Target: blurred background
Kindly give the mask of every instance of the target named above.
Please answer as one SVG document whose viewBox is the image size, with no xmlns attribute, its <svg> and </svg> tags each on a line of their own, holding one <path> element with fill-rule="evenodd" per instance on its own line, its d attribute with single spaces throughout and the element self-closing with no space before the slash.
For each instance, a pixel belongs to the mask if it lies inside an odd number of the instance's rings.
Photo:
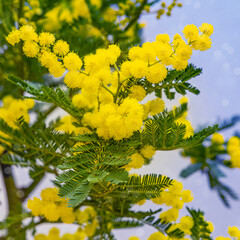
<svg viewBox="0 0 240 240">
<path fill-rule="evenodd" d="M 203 68 L 203 74 L 192 81 L 196 87 L 202 92 L 197 96 L 188 94 L 190 110 L 188 116 L 194 128 L 207 124 L 213 124 L 224 119 L 228 119 L 232 116 L 240 113 L 240 50 L 239 46 L 240 42 L 240 0 L 234 0 L 224 1 L 222 0 L 182 0 L 183 7 L 174 9 L 171 17 L 163 16 L 159 22 L 154 15 L 144 15 L 140 20 L 147 24 L 143 31 L 143 41 L 154 41 L 157 34 L 162 33 L 168 33 L 172 38 L 175 33 L 180 33 L 187 24 L 194 24 L 198 26 L 205 22 L 213 25 L 215 30 L 212 36 L 212 48 L 205 52 L 194 52 L 190 62 L 199 67 Z M 214 223 L 215 228 L 214 237 L 221 235 L 227 236 L 227 230 L 228 226 L 236 226 L 240 227 L 240 201 L 231 201 L 231 208 L 229 209 L 224 206 L 215 192 L 210 191 L 205 177 L 198 173 L 186 179 L 179 178 L 180 171 L 189 164 L 189 159 L 183 159 L 178 151 L 156 153 L 151 165 L 144 167 L 139 171 L 131 171 L 138 173 L 160 173 L 183 182 L 185 189 L 190 189 L 194 195 L 194 201 L 187 206 L 192 206 L 196 209 L 201 208 L 205 213 L 206 219 Z M 116 231 L 117 239 L 124 240 L 133 235 L 145 240 L 155 230 L 149 227 L 145 227 L 132 230 L 120 231 Z M 240 169 L 227 170 L 223 169 L 227 176 L 225 183 L 229 183 L 236 192 L 240 195 Z M 27 171 L 14 167 L 19 188 L 26 186 L 29 180 Z M 5 191 L 2 187 L 2 176 L 0 176 L 0 221 L 5 217 L 7 206 L 4 199 Z M 40 196 L 41 189 L 52 184 L 49 180 L 54 178 L 50 176 L 44 179 L 41 183 L 40 187 L 34 192 L 34 196 Z M 222 132 L 225 138 L 230 137 L 237 129 L 240 130 L 240 123 L 235 128 Z M 76 230 L 76 226 L 71 225 L 63 226 L 60 227 L 62 233 L 66 231 L 73 232 Z M 47 232 L 53 225 L 45 224 L 37 228 L 37 232 Z M 149 202 L 140 207 L 140 209 L 154 209 L 158 207 Z M 175 105 L 179 99 L 172 101 L 166 101 L 167 108 Z M 182 210 L 180 215 L 184 215 L 186 211 Z M 30 235 L 27 239 L 32 239 Z"/>
</svg>

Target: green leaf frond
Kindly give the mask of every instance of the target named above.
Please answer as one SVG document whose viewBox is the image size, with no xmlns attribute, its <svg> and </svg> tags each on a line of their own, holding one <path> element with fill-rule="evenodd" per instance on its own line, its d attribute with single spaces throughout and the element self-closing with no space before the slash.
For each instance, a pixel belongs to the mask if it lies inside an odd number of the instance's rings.
<svg viewBox="0 0 240 240">
<path fill-rule="evenodd" d="M 203 239 L 210 240 L 214 239 L 210 236 L 211 233 L 208 228 L 208 224 L 205 220 L 204 218 L 204 214 L 202 211 L 198 210 L 191 209 L 187 207 L 187 209 L 193 219 L 194 223 L 194 224 L 191 230 L 191 235 L 192 239 Z"/>
<path fill-rule="evenodd" d="M 36 100 L 48 103 L 52 103 L 61 108 L 67 112 L 78 120 L 81 120 L 82 117 L 85 112 L 85 111 L 78 109 L 73 105 L 71 100 L 68 95 L 61 90 L 62 89 L 58 87 L 55 89 L 51 88 L 43 85 L 25 81 L 13 75 L 7 75 L 7 80 L 16 85 L 24 91 L 34 96 L 32 98 Z"/>
<path fill-rule="evenodd" d="M 122 192 L 123 197 L 125 195 L 129 196 L 130 195 L 136 199 L 136 201 L 143 199 L 147 199 L 159 197 L 162 191 L 172 185 L 172 180 L 168 177 L 162 175 L 152 174 L 146 174 L 148 175 L 138 176 L 130 176 L 128 182 L 124 183 L 120 183 L 116 186 L 114 191 L 112 193 L 118 192 Z"/>
<path fill-rule="evenodd" d="M 153 227 L 158 230 L 158 231 L 163 233 L 167 235 L 171 238 L 175 239 L 182 239 L 185 235 L 183 231 L 179 229 L 178 228 L 174 230 L 169 232 L 168 230 L 172 225 L 171 223 L 166 221 L 159 218 L 158 217 L 156 221 L 156 218 L 153 216 L 149 216 L 151 217 L 148 217 L 141 219 L 141 222 L 147 225 L 149 225 Z"/>
<path fill-rule="evenodd" d="M 191 85 L 188 81 L 193 78 L 201 74 L 202 73 L 202 69 L 198 68 L 191 64 L 189 64 L 187 68 L 185 70 L 179 71 L 172 69 L 173 70 L 168 69 L 168 74 L 166 78 L 162 81 L 159 83 L 153 84 L 149 82 L 144 80 L 140 80 L 137 84 L 143 86 L 146 91 L 147 95 L 154 92 L 157 97 L 162 98 L 163 96 L 163 92 L 164 92 L 167 98 L 170 99 L 174 99 L 175 95 L 176 92 L 182 95 L 186 95 L 188 91 L 189 92 L 198 95 L 200 92 L 197 88 Z M 129 88 L 132 85 L 130 80 Z"/>
<path fill-rule="evenodd" d="M 62 161 L 61 159 L 68 153 L 70 148 L 73 144 L 73 142 L 70 138 L 71 135 L 67 133 L 63 134 L 51 127 L 48 127 L 43 123 L 34 126 L 30 126 L 21 118 L 16 122 L 17 128 L 13 128 L 6 123 L 3 119 L 0 119 L 0 130 L 8 136 L 7 138 L 0 136 L 0 144 L 8 149 L 8 154 L 5 154 L 2 158 L 5 164 L 12 164 L 31 167 L 33 172 L 35 172 L 32 176 L 40 174 L 45 171 L 56 173 L 56 171 L 51 167 L 55 167 Z M 37 169 L 41 172 L 38 173 L 36 171 Z"/>
<path fill-rule="evenodd" d="M 154 146 L 156 150 L 172 150 L 182 148 L 186 148 L 195 146 L 201 144 L 205 138 L 209 136 L 217 130 L 218 126 L 216 125 L 204 129 L 198 132 L 187 138 L 184 138 L 185 131 L 186 127 L 184 124 L 179 124 L 175 122 L 176 117 L 174 115 L 174 111 L 168 112 L 165 109 L 164 112 L 156 115 L 151 119 L 147 120 L 144 125 L 144 128 L 141 134 L 141 138 L 143 145 L 148 144 Z M 186 105 L 185 104 L 182 108 L 178 108 L 176 112 L 176 116 L 180 116 L 185 109 Z"/>
<path fill-rule="evenodd" d="M 182 71 L 172 70 L 168 70 L 168 74 L 166 78 L 161 82 L 155 85 L 155 92 L 156 96 L 162 98 L 162 92 L 163 90 L 165 94 L 168 99 L 173 99 L 175 95 L 175 93 L 176 92 L 184 96 L 187 92 L 187 91 L 197 95 L 201 92 L 197 89 L 197 88 L 193 86 L 188 82 L 187 81 L 201 74 L 202 73 L 202 69 L 198 68 L 191 64 L 190 63 L 186 69 Z M 175 91 L 174 93 L 172 90 L 176 90 Z"/>
<path fill-rule="evenodd" d="M 124 220 L 120 218 L 116 218 L 112 223 L 113 224 L 113 228 L 116 229 L 128 228 L 132 228 L 144 226 L 144 224 L 140 222 L 139 221 L 134 219 L 130 220 Z"/>
<path fill-rule="evenodd" d="M 60 195 L 69 198 L 69 205 L 78 204 L 85 199 L 81 197 L 79 198 L 79 202 L 77 202 L 77 197 L 81 194 L 75 194 L 82 185 L 86 186 L 103 182 L 116 184 L 128 181 L 128 172 L 122 167 L 126 165 L 130 162 L 129 156 L 136 152 L 135 147 L 141 143 L 139 142 L 131 140 L 119 141 L 117 142 L 113 140 L 106 141 L 100 140 L 96 134 L 88 134 L 84 135 L 79 135 L 71 138 L 80 143 L 71 148 L 72 153 L 70 156 L 63 158 L 63 163 L 57 167 L 65 171 L 57 177 L 56 183 L 60 185 Z M 72 201 L 74 198 L 74 204 Z"/>
</svg>

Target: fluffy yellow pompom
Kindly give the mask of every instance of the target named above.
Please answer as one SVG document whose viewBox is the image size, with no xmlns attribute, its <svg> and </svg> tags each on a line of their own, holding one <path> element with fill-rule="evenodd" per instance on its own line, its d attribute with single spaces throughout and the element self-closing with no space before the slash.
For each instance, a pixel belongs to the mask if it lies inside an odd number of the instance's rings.
<svg viewBox="0 0 240 240">
<path fill-rule="evenodd" d="M 130 137 L 134 131 L 140 130 L 142 125 L 143 115 L 143 110 L 142 105 L 140 105 L 136 99 L 130 98 L 126 98 L 120 106 L 113 104 L 106 104 L 102 106 L 98 112 L 88 113 L 85 114 L 83 120 L 84 124 L 92 126 L 93 128 L 97 128 L 98 135 L 106 139 L 114 138 L 116 141 L 121 139 Z"/>
<path fill-rule="evenodd" d="M 39 51 L 39 46 L 36 42 L 30 41 L 25 41 L 23 45 L 23 50 L 24 54 L 28 57 L 36 57 Z"/>
<path fill-rule="evenodd" d="M 199 28 L 202 33 L 208 36 L 211 36 L 214 30 L 213 25 L 207 23 L 203 23 Z"/>
<path fill-rule="evenodd" d="M 48 240 L 48 237 L 46 235 L 42 234 L 37 234 L 34 238 L 34 240 Z"/>
<path fill-rule="evenodd" d="M 177 220 L 179 215 L 179 210 L 175 208 L 172 208 L 160 214 L 160 218 L 163 220 L 170 222 L 172 222 Z"/>
<path fill-rule="evenodd" d="M 198 26 L 196 26 L 192 24 L 190 25 L 188 25 L 184 27 L 183 33 L 186 39 L 188 39 L 190 41 L 194 41 L 199 35 L 199 31 L 197 27 Z"/>
<path fill-rule="evenodd" d="M 134 86 L 130 88 L 130 92 L 132 93 L 129 94 L 129 98 L 130 97 L 137 99 L 138 101 L 142 101 L 145 97 L 146 96 L 146 92 L 143 87 L 138 85 L 134 85 Z"/>
<path fill-rule="evenodd" d="M 152 116 L 153 116 L 160 113 L 164 110 L 165 106 L 165 104 L 163 100 L 159 98 L 156 98 L 156 99 L 149 101 L 146 103 L 146 107 L 148 111 L 148 113 Z"/>
<path fill-rule="evenodd" d="M 24 41 L 36 41 L 37 43 L 38 39 L 38 36 L 33 27 L 29 25 L 25 25 L 23 26 L 19 29 L 20 33 L 20 38 Z"/>
<path fill-rule="evenodd" d="M 224 139 L 223 135 L 222 135 L 218 133 L 214 133 L 212 136 L 211 142 L 214 144 L 214 143 L 217 144 L 223 144 L 224 143 Z"/>
<path fill-rule="evenodd" d="M 192 192 L 189 190 L 183 190 L 181 194 L 182 198 L 182 200 L 186 203 L 190 202 L 194 199 L 192 195 Z"/>
<path fill-rule="evenodd" d="M 47 203 L 49 204 L 44 204 L 42 211 L 45 218 L 50 221 L 57 221 L 60 217 L 60 213 L 58 207 L 55 203 L 51 202 Z"/>
<path fill-rule="evenodd" d="M 228 230 L 228 232 L 231 237 L 238 238 L 240 237 L 240 229 L 239 231 L 238 227 L 235 226 L 231 227 L 229 225 Z"/>
<path fill-rule="evenodd" d="M 156 41 L 164 43 L 169 43 L 170 41 L 170 36 L 167 34 L 160 34 L 156 36 Z"/>
<path fill-rule="evenodd" d="M 55 61 L 49 68 L 49 73 L 53 75 L 53 76 L 57 78 L 57 77 L 61 77 L 64 73 L 65 72 L 65 68 L 63 66 L 61 62 L 57 61 Z"/>
<path fill-rule="evenodd" d="M 185 61 L 189 60 L 191 58 L 192 52 L 192 48 L 188 45 L 184 44 L 186 45 L 181 44 L 183 45 L 179 45 L 176 49 L 176 55 L 180 60 Z"/>
<path fill-rule="evenodd" d="M 158 63 L 153 65 L 148 68 L 148 71 L 146 75 L 147 80 L 152 83 L 158 83 L 162 81 L 166 78 L 167 74 L 167 70 L 165 66 L 162 64 Z"/>
<path fill-rule="evenodd" d="M 148 66 L 147 63 L 141 60 L 134 60 L 133 62 L 132 60 L 131 67 L 131 73 L 134 77 L 138 78 L 142 78 L 142 77 L 146 76 L 148 70 Z"/>
<path fill-rule="evenodd" d="M 85 77 L 86 76 L 82 74 L 77 71 L 69 71 L 65 76 L 64 81 L 66 85 L 70 88 L 74 89 L 75 88 L 81 88 L 83 83 L 83 81 Z"/>
<path fill-rule="evenodd" d="M 38 198 L 34 197 L 33 200 L 29 199 L 27 204 L 27 208 L 31 210 L 33 215 L 36 216 L 42 215 L 42 201 Z"/>
<path fill-rule="evenodd" d="M 143 147 L 140 152 L 141 152 L 141 154 L 145 157 L 149 159 L 152 158 L 156 151 L 154 147 L 150 145 L 147 145 Z"/>
<path fill-rule="evenodd" d="M 42 66 L 49 68 L 53 65 L 54 65 L 54 63 L 58 61 L 58 59 L 56 55 L 54 53 L 46 51 L 43 51 L 39 57 L 39 60 Z"/>
<path fill-rule="evenodd" d="M 128 239 L 129 240 L 140 240 L 138 237 L 134 236 L 133 236 Z"/>
<path fill-rule="evenodd" d="M 39 44 L 42 46 L 49 46 L 54 44 L 55 40 L 55 36 L 51 33 L 46 32 L 42 32 L 41 34 L 40 32 L 39 39 Z"/>
<path fill-rule="evenodd" d="M 185 216 L 181 218 L 180 221 L 180 225 L 181 231 L 182 229 L 185 233 L 186 234 L 190 235 L 191 233 L 191 228 L 193 227 L 194 223 L 193 219 L 191 219 L 193 218 L 189 216 Z"/>
<path fill-rule="evenodd" d="M 68 43 L 62 40 L 58 40 L 55 44 L 53 48 L 54 53 L 60 56 L 62 56 L 66 55 L 69 51 L 69 47 Z"/>
<path fill-rule="evenodd" d="M 212 42 L 210 37 L 204 34 L 203 34 L 199 36 L 198 36 L 192 44 L 193 49 L 203 51 L 205 51 L 211 48 L 211 46 Z"/>
<path fill-rule="evenodd" d="M 128 55 L 129 59 L 132 60 L 141 59 L 141 52 L 142 48 L 139 46 L 135 46 L 131 48 L 130 49 Z"/>
<path fill-rule="evenodd" d="M 131 154 L 131 159 L 132 161 L 126 166 L 128 170 L 129 169 L 134 168 L 134 169 L 138 169 L 142 167 L 144 163 L 144 158 L 140 155 L 142 154 L 136 153 L 132 155 Z"/>
<path fill-rule="evenodd" d="M 60 199 L 60 197 L 58 195 L 58 189 L 56 188 L 47 188 L 43 190 L 42 189 L 41 196 L 42 200 L 48 202 L 52 202 L 61 200 Z"/>
<path fill-rule="evenodd" d="M 188 64 L 188 61 L 187 60 L 183 60 L 181 59 L 176 55 L 174 55 L 171 62 L 172 62 L 172 64 L 173 68 L 177 70 L 177 71 L 181 71 L 187 68 Z"/>
<path fill-rule="evenodd" d="M 110 64 L 113 65 L 114 65 L 121 54 L 121 51 L 118 45 L 109 45 L 108 50 L 108 59 Z"/>
<path fill-rule="evenodd" d="M 17 43 L 19 43 L 20 39 L 20 31 L 15 29 L 16 30 L 11 31 L 7 37 L 6 36 L 6 40 L 7 40 L 9 44 L 14 45 Z"/>
<path fill-rule="evenodd" d="M 79 56 L 75 53 L 68 53 L 64 58 L 63 60 L 64 62 L 65 67 L 69 70 L 72 71 L 77 70 L 81 70 L 82 65 L 82 61 Z"/>
<path fill-rule="evenodd" d="M 151 234 L 147 240 L 166 240 L 169 238 L 163 234 L 164 233 L 158 232 L 154 232 L 156 233 Z"/>
</svg>

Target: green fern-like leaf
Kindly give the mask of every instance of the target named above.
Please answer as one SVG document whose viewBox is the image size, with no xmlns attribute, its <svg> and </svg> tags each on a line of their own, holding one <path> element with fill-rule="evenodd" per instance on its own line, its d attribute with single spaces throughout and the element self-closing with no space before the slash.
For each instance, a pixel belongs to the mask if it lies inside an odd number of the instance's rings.
<svg viewBox="0 0 240 240">
<path fill-rule="evenodd" d="M 199 210 L 197 211 L 193 209 L 187 208 L 188 211 L 193 219 L 194 223 L 194 224 L 191 230 L 191 235 L 192 239 L 196 240 L 205 239 L 212 240 L 212 238 L 210 235 L 211 233 L 208 228 L 208 224 L 204 219 L 204 214 L 203 212 Z"/>
<path fill-rule="evenodd" d="M 172 180 L 169 178 L 165 176 L 154 174 L 146 174 L 148 175 L 138 176 L 131 176 L 128 181 L 129 182 L 123 183 L 119 183 L 114 192 L 117 191 L 122 192 L 122 194 L 131 194 L 136 198 L 140 196 L 143 198 L 147 199 L 154 198 L 160 196 L 161 192 L 172 184 Z"/>
</svg>

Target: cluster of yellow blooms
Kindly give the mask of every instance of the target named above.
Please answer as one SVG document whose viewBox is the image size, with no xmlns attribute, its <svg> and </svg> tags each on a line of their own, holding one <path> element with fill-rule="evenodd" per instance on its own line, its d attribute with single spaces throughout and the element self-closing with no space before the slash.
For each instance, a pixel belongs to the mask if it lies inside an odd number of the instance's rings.
<svg viewBox="0 0 240 240">
<path fill-rule="evenodd" d="M 52 32 L 57 31 L 61 28 L 64 23 L 72 24 L 81 17 L 88 20 L 84 25 L 79 24 L 78 28 L 73 28 L 77 35 L 94 36 L 98 36 L 104 39 L 105 37 L 99 29 L 92 24 L 91 15 L 88 5 L 85 0 L 71 0 L 68 2 L 61 2 L 53 8 L 44 14 L 44 17 L 37 21 L 37 25 L 39 25 L 46 31 Z M 30 0 L 28 5 L 24 6 L 23 11 L 23 17 L 19 18 L 19 23 L 25 25 L 30 25 L 34 27 L 37 27 L 35 22 L 32 21 L 33 17 L 37 15 L 41 15 L 43 10 L 42 11 L 41 6 L 39 0 Z M 104 20 L 110 22 L 116 21 L 117 17 L 120 16 L 122 11 L 119 5 L 119 10 L 114 7 L 110 6 L 104 10 L 103 15 Z M 90 0 L 91 5 L 99 9 L 102 5 L 102 0 Z M 132 36 L 131 29 L 126 33 Z M 119 23 L 123 25 L 123 20 Z"/>
<path fill-rule="evenodd" d="M 23 18 L 22 16 L 19 20 L 19 23 L 24 25 L 28 24 L 34 26 L 35 26 L 35 22 L 31 19 L 36 15 L 41 15 L 42 13 L 42 11 L 39 0 L 29 0 L 29 5 L 25 5 L 23 8 Z"/>
<path fill-rule="evenodd" d="M 62 222 L 67 223 L 73 223 L 75 220 L 75 216 L 72 208 L 68 208 L 67 205 L 67 200 L 58 196 L 58 189 L 56 188 L 48 188 L 41 191 L 41 199 L 34 197 L 33 200 L 29 199 L 27 206 L 31 211 L 34 216 L 43 216 L 49 221 L 58 221 L 60 218 Z"/>
<path fill-rule="evenodd" d="M 214 133 L 213 133 L 211 141 L 212 145 L 216 147 L 220 150 L 225 150 L 226 148 L 227 153 L 230 155 L 231 159 L 230 158 L 231 167 L 236 168 L 240 168 L 240 138 L 236 136 L 231 137 L 228 141 L 227 143 L 227 147 L 225 148 L 224 142 L 225 144 L 224 136 L 221 134 L 216 132 Z M 197 162 L 196 158 L 191 157 L 191 161 L 193 164 Z M 184 124 L 188 125 L 185 123 L 184 123 Z"/>
<path fill-rule="evenodd" d="M 220 134 L 216 132 L 216 133 L 213 134 L 212 137 L 211 141 L 213 145 L 214 144 L 220 145 L 224 144 L 224 139 L 223 135 Z"/>
<path fill-rule="evenodd" d="M 240 139 L 238 137 L 234 136 L 230 138 L 227 144 L 227 150 L 230 156 L 231 156 L 231 161 L 230 159 L 232 166 L 233 167 L 240 168 Z"/>
<path fill-rule="evenodd" d="M 2 103 L 3 101 L 3 105 L 4 106 L 0 107 L 0 118 L 2 118 L 9 126 L 13 128 L 17 128 L 16 123 L 15 125 L 16 120 L 22 117 L 24 118 L 25 122 L 29 123 L 30 119 L 28 111 L 30 109 L 34 107 L 34 101 L 31 99 L 27 99 L 23 100 L 19 99 L 15 99 L 11 96 L 7 96 L 3 98 Z M 8 135 L 0 131 L 0 135 L 3 137 L 8 138 Z M 4 149 L 1 145 L 0 148 L 0 153 L 1 155 L 4 150 Z"/>
<path fill-rule="evenodd" d="M 120 68 L 115 64 L 122 53 L 118 45 L 111 45 L 106 49 L 98 49 L 95 54 L 91 54 L 84 57 L 84 62 L 75 52 L 70 52 L 69 45 L 64 40 L 59 40 L 55 42 L 55 38 L 53 34 L 47 32 L 43 32 L 38 35 L 31 26 L 26 25 L 17 30 L 13 30 L 7 37 L 7 41 L 13 45 L 23 39 L 23 52 L 27 57 L 37 57 L 42 66 L 46 67 L 53 76 L 60 77 L 68 70 L 65 76 L 64 81 L 69 88 L 81 89 L 81 93 L 76 94 L 72 100 L 74 105 L 80 108 L 93 109 L 93 112 L 86 113 L 83 119 L 83 125 L 98 129 L 97 130 L 98 135 L 106 139 L 113 138 L 117 140 L 130 137 L 134 131 L 140 130 L 144 121 L 149 115 L 154 115 L 164 110 L 164 102 L 158 98 L 148 102 L 143 105 L 139 103 L 146 95 L 145 89 L 141 86 L 137 85 L 133 85 L 130 89 L 129 96 L 124 98 L 119 96 L 119 91 L 126 91 L 126 84 L 129 79 L 140 79 L 144 78 L 149 82 L 153 84 L 159 83 L 165 79 L 168 72 L 166 66 L 171 66 L 177 70 L 182 70 L 186 68 L 192 53 L 192 49 L 201 50 L 206 50 L 211 47 L 211 40 L 209 37 L 213 31 L 212 25 L 208 24 L 204 24 L 200 27 L 201 35 L 196 25 L 189 25 L 184 28 L 183 32 L 188 42 L 187 44 L 178 33 L 174 36 L 174 40 L 170 43 L 170 37 L 166 34 L 160 34 L 156 37 L 156 41 L 144 43 L 142 47 L 136 46 L 131 48 L 128 55 L 129 60 L 123 62 Z"/>
<path fill-rule="evenodd" d="M 194 130 L 192 126 L 190 121 L 185 118 L 187 118 L 187 114 L 189 113 L 185 112 L 181 117 L 176 120 L 176 123 L 183 124 L 186 126 L 186 132 L 184 136 L 184 138 L 187 138 L 194 134 Z M 183 104 L 188 102 L 188 101 L 187 97 L 182 97 L 180 100 L 180 104 Z"/>
<path fill-rule="evenodd" d="M 142 167 L 144 165 L 145 159 L 151 159 L 155 153 L 156 151 L 154 147 L 150 145 L 147 145 L 143 147 L 139 152 L 134 154 L 130 156 L 131 160 L 131 162 L 126 166 L 125 167 L 127 171 L 131 170 L 131 168 L 138 169 Z"/>
<path fill-rule="evenodd" d="M 172 208 L 160 214 L 160 218 L 169 222 L 174 222 L 178 219 L 179 211 L 179 210 L 183 208 L 184 204 L 184 203 L 188 203 L 192 201 L 194 199 L 190 190 L 183 190 L 183 185 L 182 183 L 175 180 L 174 181 L 173 185 L 161 193 L 161 195 L 157 198 L 150 199 L 156 204 L 160 204 L 160 205 L 164 204 L 167 206 L 171 206 Z"/>
<path fill-rule="evenodd" d="M 120 106 L 114 103 L 110 104 L 103 105 L 99 111 L 91 113 L 85 113 L 83 123 L 97 129 L 97 134 L 101 137 L 107 139 L 114 138 L 115 140 L 119 140 L 124 138 L 128 138 L 132 135 L 134 131 L 136 131 L 140 129 L 142 125 L 143 115 L 143 107 L 139 104 L 137 100 L 132 98 L 126 98 Z"/>
<path fill-rule="evenodd" d="M 67 3 L 62 1 L 53 8 L 44 14 L 44 18 L 41 18 L 37 23 L 43 26 L 46 31 L 55 31 L 59 29 L 62 25 L 62 23 L 66 23 L 70 24 L 80 17 L 90 19 L 90 13 L 89 9 L 85 0 L 72 0 Z M 40 4 L 39 0 L 28 0 L 29 5 L 25 5 L 23 8 L 23 17 L 19 18 L 19 23 L 25 25 L 27 24 L 35 27 L 37 25 L 32 20 L 34 16 L 42 14 L 41 4 Z M 90 0 L 92 5 L 98 8 L 102 5 L 102 0 Z M 88 24 L 88 28 L 90 31 L 89 26 L 94 27 Z"/>
<path fill-rule="evenodd" d="M 240 168 L 240 138 L 236 136 L 234 136 L 230 138 L 227 143 L 227 151 L 231 158 L 230 160 L 231 164 L 231 167 L 236 168 Z M 220 148 L 224 149 L 223 145 L 225 142 L 223 135 L 222 135 L 218 133 L 214 133 L 211 140 L 212 144 L 218 145 Z"/>
<path fill-rule="evenodd" d="M 90 133 L 90 130 L 88 128 L 84 127 L 75 127 L 73 123 L 78 121 L 75 118 L 70 115 L 65 115 L 67 116 L 62 117 L 60 121 L 59 126 L 56 127 L 56 129 L 64 132 L 70 133 L 74 132 L 75 135 L 81 134 L 85 134 Z"/>
<path fill-rule="evenodd" d="M 83 227 L 76 233 L 76 236 L 79 237 L 87 236 L 89 237 L 93 236 L 95 232 L 97 227 L 99 226 L 97 218 L 97 214 L 95 210 L 91 207 L 84 208 L 84 210 L 77 209 L 75 212 L 73 208 L 67 207 L 67 199 L 61 198 L 58 195 L 58 188 L 47 188 L 41 191 L 41 199 L 34 197 L 33 200 L 28 200 L 27 206 L 31 211 L 34 216 L 44 216 L 48 221 L 53 222 L 58 222 L 58 221 L 69 224 L 76 222 Z M 54 230 L 54 233 L 58 234 L 60 233 Z M 35 238 L 40 240 L 42 238 L 38 237 L 40 238 Z M 50 231 L 49 235 L 53 234 Z M 53 239 L 48 237 L 47 239 Z M 68 239 L 67 237 L 62 239 Z M 78 238 L 81 239 L 83 238 Z"/>
<path fill-rule="evenodd" d="M 193 227 L 194 223 L 193 218 L 189 216 L 185 216 L 180 219 L 180 222 L 173 225 L 168 229 L 168 232 L 172 231 L 178 228 L 179 229 L 181 229 L 186 235 L 190 235 L 191 233 L 191 228 Z M 155 232 L 149 236 L 147 240 L 175 240 L 180 238 L 177 238 L 169 237 L 160 232 Z M 207 227 L 210 232 L 213 232 L 214 228 L 212 223 L 210 222 L 206 222 L 208 223 L 208 227 Z M 139 240 L 141 239 L 135 236 L 133 236 L 128 239 L 129 240 Z M 184 237 L 179 240 L 190 240 L 190 238 L 189 238 Z M 220 240 L 222 239 L 217 239 Z"/>
<path fill-rule="evenodd" d="M 178 221 L 179 215 L 179 210 L 183 208 L 184 203 L 192 202 L 193 198 L 190 190 L 183 190 L 183 184 L 177 181 L 175 179 L 173 185 L 169 189 L 162 192 L 161 196 L 157 198 L 151 199 L 154 203 L 159 204 L 165 204 L 168 206 L 172 206 L 172 208 L 160 214 L 160 218 L 169 222 L 171 222 L 174 224 L 166 231 L 169 232 L 176 230 L 177 228 L 181 230 L 185 233 L 185 236 L 187 235 L 191 235 L 191 230 L 194 224 L 192 217 L 188 216 L 184 216 L 180 219 Z M 174 240 L 176 238 L 169 237 L 160 232 L 156 232 L 152 234 L 151 234 L 147 240 L 159 240 L 157 239 L 166 240 L 170 240 L 170 239 Z M 210 233 L 214 231 L 214 227 L 212 223 L 208 221 L 208 225 L 207 227 Z M 131 240 L 140 240 L 137 236 L 133 236 L 128 239 Z M 182 240 L 191 240 L 188 238 L 184 237 Z"/>
<path fill-rule="evenodd" d="M 67 233 L 60 237 L 60 233 L 59 229 L 54 227 L 50 230 L 48 235 L 41 234 L 37 234 L 34 238 L 34 240 L 84 240 L 86 239 L 86 235 L 81 229 L 77 230 L 74 234 Z"/>
</svg>

